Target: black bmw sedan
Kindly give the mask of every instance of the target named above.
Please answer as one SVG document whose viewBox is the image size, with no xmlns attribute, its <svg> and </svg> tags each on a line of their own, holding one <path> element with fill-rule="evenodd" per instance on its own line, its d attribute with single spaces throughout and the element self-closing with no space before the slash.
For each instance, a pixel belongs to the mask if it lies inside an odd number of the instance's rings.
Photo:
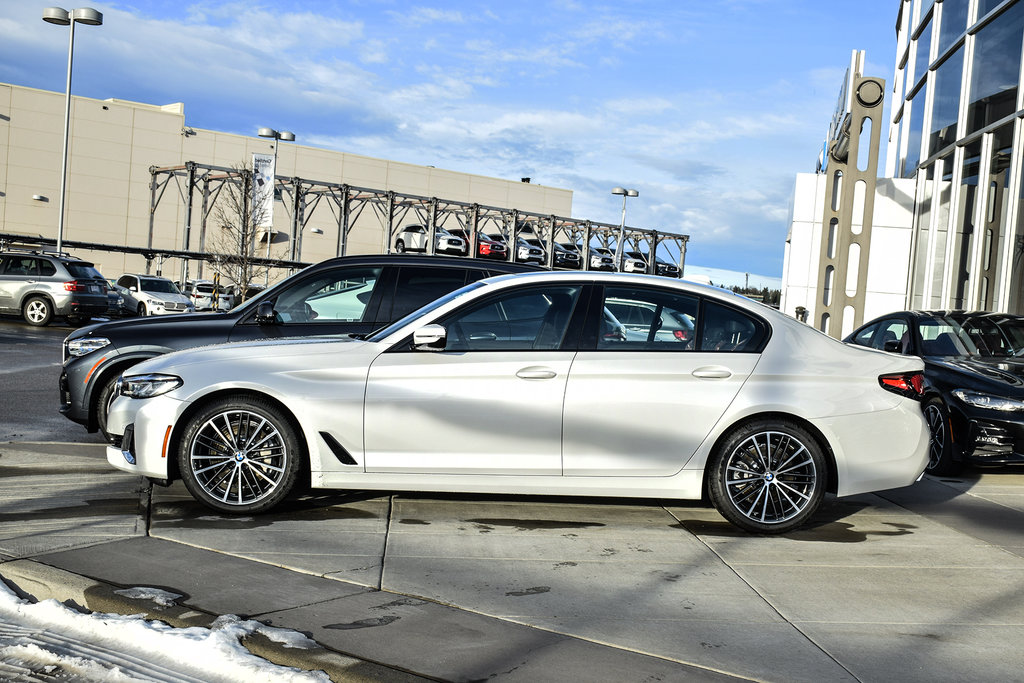
<svg viewBox="0 0 1024 683">
<path fill-rule="evenodd" d="M 932 434 L 928 474 L 953 475 L 963 464 L 984 465 L 1024 464 L 1024 316 L 987 312 L 943 311 L 904 311 L 886 315 L 865 324 L 845 338 L 845 342 L 903 354 L 920 356 L 925 362 L 926 401 L 922 405 Z"/>
</svg>

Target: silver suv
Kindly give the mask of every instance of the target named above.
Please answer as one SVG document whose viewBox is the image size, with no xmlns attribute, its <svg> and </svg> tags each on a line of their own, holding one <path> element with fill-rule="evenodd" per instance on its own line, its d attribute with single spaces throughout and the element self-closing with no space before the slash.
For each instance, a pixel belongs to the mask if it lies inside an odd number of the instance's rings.
<svg viewBox="0 0 1024 683">
<path fill-rule="evenodd" d="M 76 324 L 87 321 L 92 315 L 104 315 L 108 309 L 108 283 L 91 263 L 62 253 L 35 251 L 8 250 L 0 253 L 0 313 L 20 315 L 32 326 L 45 326 L 56 316 L 65 317 L 69 323 Z"/>
</svg>

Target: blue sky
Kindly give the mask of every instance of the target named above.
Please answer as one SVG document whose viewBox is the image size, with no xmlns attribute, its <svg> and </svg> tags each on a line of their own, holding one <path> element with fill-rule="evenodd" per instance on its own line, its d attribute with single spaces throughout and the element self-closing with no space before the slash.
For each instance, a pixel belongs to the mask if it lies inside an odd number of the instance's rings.
<svg viewBox="0 0 1024 683">
<path fill-rule="evenodd" d="M 622 200 L 609 192 L 616 184 L 640 190 L 627 204 L 628 225 L 691 235 L 686 264 L 780 278 L 794 174 L 812 171 L 853 49 L 867 50 L 867 75 L 893 78 L 897 0 L 620 0 L 610 3 L 575 0 L 496 2 L 406 2 L 382 0 L 310 0 L 300 3 L 207 0 L 201 3 L 133 0 L 88 4 L 104 13 L 104 26 L 76 29 L 73 94 L 100 99 L 117 98 L 156 104 L 184 102 L 188 126 L 252 135 L 261 125 L 294 132 L 302 144 L 501 178 L 531 177 L 533 182 L 574 190 L 574 217 L 619 223 Z M 56 91 L 64 89 L 68 33 L 40 20 L 47 2 L 0 0 L 0 81 Z"/>
</svg>

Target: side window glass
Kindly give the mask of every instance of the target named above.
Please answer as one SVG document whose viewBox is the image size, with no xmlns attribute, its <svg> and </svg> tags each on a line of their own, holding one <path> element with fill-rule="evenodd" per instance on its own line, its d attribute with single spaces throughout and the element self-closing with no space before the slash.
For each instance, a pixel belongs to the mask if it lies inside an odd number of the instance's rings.
<svg viewBox="0 0 1024 683">
<path fill-rule="evenodd" d="M 8 274 L 8 268 L 9 264 L 13 263 L 13 257 L 7 256 L 0 256 L 0 275 Z"/>
<path fill-rule="evenodd" d="M 569 323 L 581 290 L 580 286 L 549 286 L 529 290 L 504 293 L 456 312 L 441 323 L 447 328 L 447 351 L 506 351 L 551 350 L 560 348 L 568 330 Z"/>
<path fill-rule="evenodd" d="M 602 314 L 597 344 L 598 350 L 651 350 L 680 351 L 693 350 L 699 301 L 697 297 L 684 294 L 629 287 L 605 287 Z"/>
<path fill-rule="evenodd" d="M 51 262 L 47 261 L 39 261 L 39 274 L 42 276 L 52 276 L 56 274 L 56 268 Z"/>
<path fill-rule="evenodd" d="M 133 284 L 132 280 L 134 279 L 130 276 L 121 276 L 117 281 L 117 285 L 127 289 L 131 287 Z"/>
<path fill-rule="evenodd" d="M 391 312 L 382 322 L 387 322 L 399 319 L 411 312 L 465 285 L 467 272 L 459 268 L 403 267 L 399 269 Z"/>
<path fill-rule="evenodd" d="M 865 328 L 856 334 L 853 339 L 853 343 L 863 346 L 871 346 L 873 338 L 879 327 L 879 324 L 875 324 Z"/>
<path fill-rule="evenodd" d="M 365 268 L 348 268 L 326 272 L 297 284 L 279 295 L 275 303 L 275 309 L 279 322 L 286 324 L 354 322 L 362 322 L 382 269 L 378 267 Z"/>
<path fill-rule="evenodd" d="M 899 348 L 901 353 L 906 353 L 909 341 L 908 326 L 903 320 L 897 319 L 883 321 L 880 323 L 871 344 L 872 347 L 881 350 L 885 350 L 887 343 L 890 347 L 897 342 L 901 344 Z"/>
<path fill-rule="evenodd" d="M 703 328 L 701 343 L 701 351 L 753 352 L 760 348 L 767 334 L 767 328 L 764 323 L 744 313 L 711 301 L 705 301 Z"/>
</svg>

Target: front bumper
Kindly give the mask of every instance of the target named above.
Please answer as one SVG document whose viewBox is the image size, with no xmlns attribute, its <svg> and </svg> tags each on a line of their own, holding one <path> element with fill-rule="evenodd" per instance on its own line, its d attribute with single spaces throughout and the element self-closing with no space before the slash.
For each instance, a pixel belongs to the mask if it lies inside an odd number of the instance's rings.
<svg viewBox="0 0 1024 683">
<path fill-rule="evenodd" d="M 975 465 L 991 465 L 1024 464 L 1024 423 L 1011 421 L 980 418 L 966 420 L 966 428 L 961 431 L 961 441 L 958 445 L 965 461 Z"/>
</svg>

